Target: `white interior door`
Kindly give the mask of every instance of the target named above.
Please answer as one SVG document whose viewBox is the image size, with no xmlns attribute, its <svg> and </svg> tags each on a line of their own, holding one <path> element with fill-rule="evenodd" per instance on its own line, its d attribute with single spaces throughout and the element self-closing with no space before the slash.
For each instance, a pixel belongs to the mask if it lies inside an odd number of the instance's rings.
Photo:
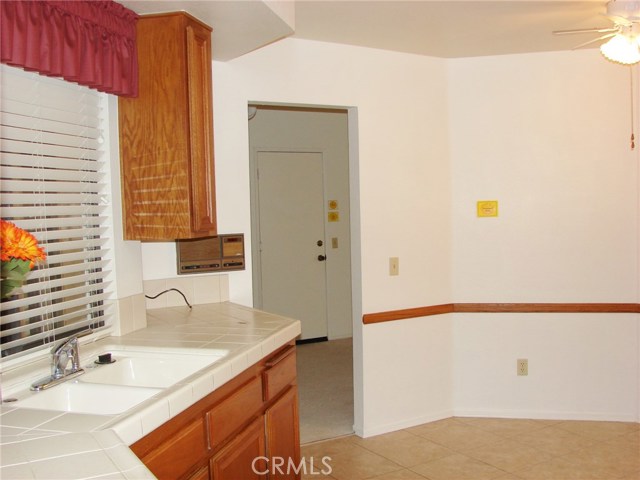
<svg viewBox="0 0 640 480">
<path fill-rule="evenodd" d="M 259 230 L 261 274 L 262 310 L 301 320 L 302 326 L 302 339 L 328 337 L 327 321 L 326 292 L 323 172 L 323 159 L 321 153 L 296 152 L 259 152 L 257 154 Z"/>
</svg>

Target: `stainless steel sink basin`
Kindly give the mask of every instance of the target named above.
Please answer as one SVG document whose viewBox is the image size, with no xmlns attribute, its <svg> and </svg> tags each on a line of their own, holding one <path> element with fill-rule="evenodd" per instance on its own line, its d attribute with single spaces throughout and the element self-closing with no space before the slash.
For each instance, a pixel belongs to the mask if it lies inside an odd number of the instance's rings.
<svg viewBox="0 0 640 480">
<path fill-rule="evenodd" d="M 31 392 L 24 398 L 13 404 L 18 407 L 81 413 L 94 414 L 119 414 L 150 398 L 163 390 L 156 388 L 130 387 L 81 383 L 78 379 L 66 382 L 41 392 Z"/>
</svg>

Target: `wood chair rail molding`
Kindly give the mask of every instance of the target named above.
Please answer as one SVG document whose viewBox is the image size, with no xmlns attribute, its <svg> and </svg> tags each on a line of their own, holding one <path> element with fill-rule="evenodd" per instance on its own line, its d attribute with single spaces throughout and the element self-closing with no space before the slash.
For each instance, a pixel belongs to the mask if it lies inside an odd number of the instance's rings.
<svg viewBox="0 0 640 480">
<path fill-rule="evenodd" d="M 636 303 L 451 303 L 445 304 L 428 306 L 374 313 L 363 314 L 363 324 L 370 324 L 451 313 L 640 313 L 640 304 Z"/>
</svg>

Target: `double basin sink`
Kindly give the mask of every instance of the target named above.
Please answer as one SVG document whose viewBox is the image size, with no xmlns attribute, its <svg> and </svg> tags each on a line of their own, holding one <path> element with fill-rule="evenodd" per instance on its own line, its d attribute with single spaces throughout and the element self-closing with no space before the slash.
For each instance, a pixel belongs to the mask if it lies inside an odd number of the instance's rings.
<svg viewBox="0 0 640 480">
<path fill-rule="evenodd" d="M 27 392 L 20 396 L 14 405 L 18 407 L 90 414 L 114 415 L 122 413 L 130 409 L 161 392 L 165 389 L 208 367 L 226 355 L 218 351 L 211 353 L 177 353 L 169 349 L 165 351 L 120 350 L 114 348 L 104 351 L 111 355 L 112 362 L 100 364 L 92 362 L 84 366 L 85 373 L 73 379 L 39 392 Z"/>
</svg>

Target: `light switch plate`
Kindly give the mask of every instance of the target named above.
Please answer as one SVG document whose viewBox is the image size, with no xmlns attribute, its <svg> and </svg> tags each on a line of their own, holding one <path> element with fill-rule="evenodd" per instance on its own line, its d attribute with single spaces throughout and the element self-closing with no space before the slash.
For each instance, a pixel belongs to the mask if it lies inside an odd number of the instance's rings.
<svg viewBox="0 0 640 480">
<path fill-rule="evenodd" d="M 391 276 L 395 276 L 399 275 L 399 258 L 397 257 L 390 257 L 389 260 L 389 275 Z"/>
</svg>

